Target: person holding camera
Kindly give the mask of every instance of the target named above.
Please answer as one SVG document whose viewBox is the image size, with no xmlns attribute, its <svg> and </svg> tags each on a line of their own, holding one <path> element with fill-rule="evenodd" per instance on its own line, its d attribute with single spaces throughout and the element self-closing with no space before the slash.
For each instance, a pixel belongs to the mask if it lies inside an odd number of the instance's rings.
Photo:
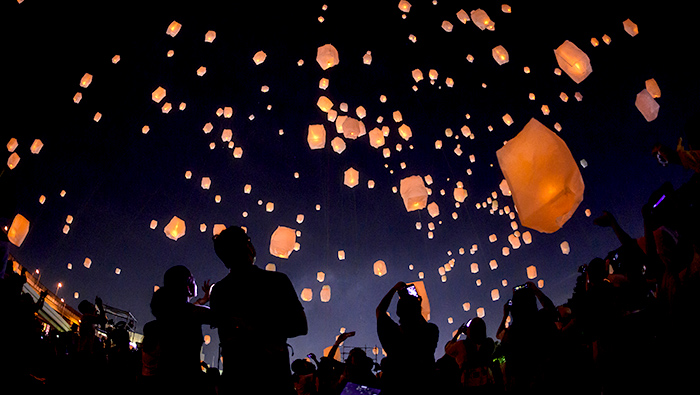
<svg viewBox="0 0 700 395">
<path fill-rule="evenodd" d="M 474 318 L 460 326 L 453 337 L 445 346 L 445 353 L 455 359 L 460 369 L 460 380 L 463 388 L 472 392 L 482 393 L 492 390 L 495 384 L 494 376 L 491 367 L 493 354 L 495 346 L 494 340 L 487 336 L 486 325 L 483 319 L 479 317 Z M 463 340 L 459 340 L 461 333 L 467 337 Z"/>
<path fill-rule="evenodd" d="M 376 309 L 377 325 L 377 331 L 380 342 L 387 356 L 382 362 L 382 393 L 387 395 L 409 393 L 430 393 L 430 387 L 435 371 L 435 360 L 434 355 L 439 336 L 439 329 L 435 324 L 427 322 L 421 313 L 421 299 L 413 285 L 408 285 L 403 282 L 398 282 L 383 298 Z M 399 294 L 396 311 L 400 323 L 395 322 L 389 315 L 387 311 L 395 293 Z"/>
</svg>

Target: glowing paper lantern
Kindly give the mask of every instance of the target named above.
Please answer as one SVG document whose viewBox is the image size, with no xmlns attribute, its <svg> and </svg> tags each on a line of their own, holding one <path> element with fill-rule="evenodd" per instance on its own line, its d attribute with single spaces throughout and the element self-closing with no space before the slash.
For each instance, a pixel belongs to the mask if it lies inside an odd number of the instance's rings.
<svg viewBox="0 0 700 395">
<path fill-rule="evenodd" d="M 89 269 L 91 266 L 92 262 L 90 258 L 86 257 L 83 263 L 83 265 L 84 267 Z"/>
<path fill-rule="evenodd" d="M 398 130 L 400 135 L 404 140 L 408 141 L 412 136 L 412 132 L 409 126 L 402 124 L 399 128 Z"/>
<path fill-rule="evenodd" d="M 341 129 L 343 134 L 345 138 L 350 139 L 356 139 L 362 135 L 366 134 L 365 127 L 363 122 L 351 117 L 345 117 L 341 124 Z"/>
<path fill-rule="evenodd" d="M 554 50 L 557 62 L 560 68 L 577 83 L 582 82 L 592 71 L 590 60 L 588 56 L 574 44 L 567 40 Z"/>
<path fill-rule="evenodd" d="M 496 301 L 500 299 L 500 294 L 498 289 L 494 289 L 491 291 L 491 295 L 492 301 Z"/>
<path fill-rule="evenodd" d="M 642 115 L 643 115 L 647 122 L 651 122 L 657 118 L 660 106 L 652 96 L 647 89 L 644 89 L 636 95 L 635 105 Z"/>
<path fill-rule="evenodd" d="M 626 19 L 623 23 L 623 27 L 626 32 L 631 36 L 633 37 L 637 35 L 639 31 L 638 30 L 638 26 L 629 19 Z"/>
<path fill-rule="evenodd" d="M 160 103 L 162 99 L 166 96 L 166 91 L 163 87 L 158 87 L 157 89 L 152 92 L 152 100 L 157 103 Z"/>
<path fill-rule="evenodd" d="M 266 54 L 266 53 L 261 50 L 261 51 L 256 52 L 254 56 L 253 55 L 253 60 L 256 65 L 259 65 L 265 61 L 267 55 Z"/>
<path fill-rule="evenodd" d="M 222 224 L 215 224 L 212 229 L 212 235 L 215 236 L 219 234 L 224 230 L 226 229 L 226 226 Z"/>
<path fill-rule="evenodd" d="M 410 11 L 411 5 L 407 0 L 403 0 L 399 1 L 398 7 L 402 12 L 407 13 Z"/>
<path fill-rule="evenodd" d="M 205 75 L 207 70 L 206 67 L 202 66 L 201 67 L 197 69 L 197 75 L 201 77 L 201 76 Z"/>
<path fill-rule="evenodd" d="M 476 263 L 472 263 L 470 266 L 470 270 L 472 274 L 478 273 L 479 269 L 478 264 Z"/>
<path fill-rule="evenodd" d="M 346 148 L 346 144 L 344 140 L 343 139 L 339 137 L 335 137 L 332 141 L 331 139 L 331 145 L 334 151 L 339 154 L 343 152 Z"/>
<path fill-rule="evenodd" d="M 13 169 L 17 166 L 20 160 L 20 159 L 19 155 L 15 152 L 13 152 L 9 157 L 7 161 L 7 164 L 8 168 L 12 170 Z"/>
<path fill-rule="evenodd" d="M 210 188 L 211 184 L 211 179 L 208 177 L 203 177 L 201 181 L 201 185 L 202 189 L 208 190 Z"/>
<path fill-rule="evenodd" d="M 567 241 L 563 241 L 560 245 L 560 248 L 562 252 L 564 255 L 568 255 L 570 252 L 570 247 L 568 242 Z"/>
<path fill-rule="evenodd" d="M 325 127 L 321 124 L 317 124 L 313 125 L 309 125 L 308 129 L 307 140 L 308 144 L 311 149 L 321 149 L 325 147 L 326 139 L 326 132 Z"/>
<path fill-rule="evenodd" d="M 660 89 L 656 81 L 652 78 L 645 81 L 645 85 L 646 89 L 651 95 L 654 98 L 659 98 L 661 95 Z"/>
<path fill-rule="evenodd" d="M 216 36 L 216 32 L 211 30 L 205 34 L 205 42 L 210 43 L 211 43 L 215 40 Z"/>
<path fill-rule="evenodd" d="M 453 24 L 446 20 L 444 20 L 441 26 L 443 30 L 447 32 L 451 32 L 453 28 Z"/>
<path fill-rule="evenodd" d="M 179 32 L 182 26 L 181 24 L 175 21 L 173 21 L 168 27 L 166 33 L 168 35 L 172 37 L 175 37 Z"/>
<path fill-rule="evenodd" d="M 431 202 L 427 207 L 429 215 L 434 218 L 439 215 L 439 208 L 436 202 Z"/>
<path fill-rule="evenodd" d="M 527 275 L 528 279 L 535 279 L 537 276 L 537 271 L 535 266 L 533 265 L 526 267 Z"/>
<path fill-rule="evenodd" d="M 300 296 L 303 301 L 308 302 L 312 300 L 313 296 L 313 291 L 309 288 L 304 288 L 301 292 Z"/>
<path fill-rule="evenodd" d="M 80 81 L 80 85 L 82 88 L 86 88 L 91 84 L 93 76 L 91 74 L 87 73 L 85 73 L 83 77 L 82 77 Z"/>
<path fill-rule="evenodd" d="M 184 236 L 186 230 L 186 226 L 184 221 L 176 216 L 174 216 L 169 223 L 165 226 L 164 231 L 167 237 L 173 240 L 177 241 L 180 237 Z"/>
<path fill-rule="evenodd" d="M 481 9 L 471 11 L 470 15 L 473 22 L 477 27 L 483 31 L 485 29 L 492 31 L 495 29 L 495 23 L 491 20 L 486 12 Z"/>
<path fill-rule="evenodd" d="M 463 203 L 466 198 L 468 195 L 467 190 L 463 188 L 454 188 L 453 195 L 454 199 L 459 203 Z"/>
<path fill-rule="evenodd" d="M 325 303 L 330 301 L 331 297 L 331 289 L 330 285 L 323 285 L 323 286 L 320 292 L 320 300 Z"/>
<path fill-rule="evenodd" d="M 465 10 L 461 9 L 456 13 L 458 20 L 464 24 L 466 24 L 466 22 L 470 20 L 469 16 Z"/>
<path fill-rule="evenodd" d="M 383 133 L 380 129 L 376 128 L 373 128 L 369 133 L 369 142 L 372 147 L 377 148 L 382 147 L 385 143 L 385 138 Z"/>
<path fill-rule="evenodd" d="M 345 260 L 345 251 L 343 250 L 339 250 L 337 254 L 338 258 L 338 260 Z"/>
<path fill-rule="evenodd" d="M 397 110 L 392 113 L 392 117 L 394 121 L 398 123 L 403 121 L 401 120 L 403 120 L 401 112 Z"/>
<path fill-rule="evenodd" d="M 16 138 L 11 138 L 7 144 L 6 146 L 9 152 L 13 153 L 18 146 L 18 142 Z"/>
<path fill-rule="evenodd" d="M 370 65 L 372 61 L 372 58 L 371 51 L 367 51 L 365 55 L 363 57 L 363 63 L 367 65 Z"/>
<path fill-rule="evenodd" d="M 352 188 L 359 184 L 359 172 L 353 168 L 351 167 L 344 172 L 344 184 L 349 187 Z"/>
<path fill-rule="evenodd" d="M 583 198 L 584 184 L 578 167 L 565 142 L 549 129 L 533 118 L 518 135 L 497 151 L 498 162 L 510 188 L 522 225 L 546 233 L 552 233 L 559 229 L 573 214 Z"/>
<path fill-rule="evenodd" d="M 495 61 L 500 65 L 502 65 L 509 62 L 509 55 L 506 49 L 501 45 L 498 46 L 493 48 L 492 51 L 492 56 Z"/>
<path fill-rule="evenodd" d="M 38 154 L 41 150 L 43 148 L 43 144 L 41 140 L 36 138 L 30 147 L 30 149 L 31 153 L 36 154 Z"/>
<path fill-rule="evenodd" d="M 279 258 L 287 259 L 294 250 L 296 239 L 296 230 L 282 226 L 278 226 L 271 236 L 269 248 L 270 254 Z"/>
<path fill-rule="evenodd" d="M 525 244 L 530 244 L 532 241 L 532 237 L 530 232 L 528 231 L 527 231 L 522 234 L 522 239 Z"/>
<path fill-rule="evenodd" d="M 317 106 L 324 112 L 328 112 L 333 106 L 334 105 L 331 100 L 324 96 L 322 96 L 318 99 L 317 104 Z"/>
<path fill-rule="evenodd" d="M 325 44 L 317 49 L 317 54 L 316 61 L 324 71 L 325 70 L 338 64 L 339 62 L 339 55 L 337 49 L 333 45 L 329 44 Z"/>
<path fill-rule="evenodd" d="M 157 225 L 157 221 L 156 220 L 152 220 L 150 223 L 150 228 L 152 229 L 156 229 Z"/>
<path fill-rule="evenodd" d="M 407 211 L 409 212 L 425 208 L 427 205 L 428 192 L 423 180 L 420 176 L 415 175 L 402 179 L 400 182 L 400 193 Z"/>
<path fill-rule="evenodd" d="M 19 248 L 28 234 L 30 222 L 26 218 L 20 214 L 17 214 L 14 218 L 10 227 L 7 233 L 7 237 L 10 242 Z"/>
<path fill-rule="evenodd" d="M 380 277 L 385 275 L 386 273 L 387 275 L 387 270 L 386 263 L 382 260 L 378 260 L 374 263 L 373 268 L 373 270 L 375 275 Z"/>
</svg>

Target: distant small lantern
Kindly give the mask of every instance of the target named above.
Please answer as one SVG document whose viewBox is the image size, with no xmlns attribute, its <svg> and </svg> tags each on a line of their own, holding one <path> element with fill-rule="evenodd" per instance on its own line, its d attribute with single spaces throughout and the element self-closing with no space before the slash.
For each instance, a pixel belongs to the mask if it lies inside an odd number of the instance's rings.
<svg viewBox="0 0 700 395">
<path fill-rule="evenodd" d="M 344 140 L 343 139 L 339 137 L 335 137 L 332 141 L 331 139 L 331 145 L 334 151 L 335 152 L 339 154 L 343 152 L 346 148 L 346 144 Z"/>
<path fill-rule="evenodd" d="M 373 270 L 375 275 L 380 277 L 385 275 L 387 274 L 387 270 L 386 263 L 382 260 L 378 260 L 374 263 L 373 268 Z"/>
<path fill-rule="evenodd" d="M 411 129 L 408 125 L 402 124 L 399 128 L 398 130 L 400 135 L 403 139 L 407 141 L 412 137 L 412 133 Z"/>
<path fill-rule="evenodd" d="M 215 40 L 216 36 L 216 32 L 211 30 L 205 34 L 205 42 L 210 43 L 211 43 Z"/>
<path fill-rule="evenodd" d="M 43 148 L 43 144 L 41 140 L 36 138 L 30 147 L 30 152 L 33 154 L 38 154 L 41 150 Z"/>
<path fill-rule="evenodd" d="M 537 276 L 537 271 L 535 266 L 533 265 L 526 267 L 527 277 L 527 278 L 531 280 L 536 278 Z"/>
<path fill-rule="evenodd" d="M 629 19 L 626 19 L 623 23 L 623 27 L 626 32 L 631 36 L 633 37 L 637 35 L 639 33 L 638 26 L 633 22 Z"/>
<path fill-rule="evenodd" d="M 636 95 L 635 105 L 640 112 L 648 123 L 654 120 L 658 117 L 660 106 L 652 96 L 647 89 L 644 89 Z"/>
<path fill-rule="evenodd" d="M 93 77 L 91 74 L 87 73 L 85 73 L 83 77 L 82 77 L 80 81 L 80 85 L 82 88 L 86 88 L 91 84 Z"/>
<path fill-rule="evenodd" d="M 300 296 L 303 301 L 308 302 L 312 300 L 313 296 L 313 291 L 309 288 L 304 288 L 301 292 Z"/>
<path fill-rule="evenodd" d="M 152 92 L 152 100 L 157 103 L 160 103 L 162 99 L 166 96 L 166 91 L 163 87 L 158 87 L 157 89 Z"/>
<path fill-rule="evenodd" d="M 323 285 L 323 286 L 320 292 L 320 298 L 321 302 L 326 303 L 330 301 L 331 297 L 331 289 L 330 285 Z"/>
</svg>

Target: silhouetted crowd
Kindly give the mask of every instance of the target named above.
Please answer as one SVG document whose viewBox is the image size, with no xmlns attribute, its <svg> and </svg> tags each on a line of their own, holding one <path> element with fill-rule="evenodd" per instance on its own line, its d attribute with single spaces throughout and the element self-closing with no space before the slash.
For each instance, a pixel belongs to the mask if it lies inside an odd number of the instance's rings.
<svg viewBox="0 0 700 395">
<path fill-rule="evenodd" d="M 558 307 L 532 282 L 514 287 L 512 297 L 504 304 L 501 325 L 492 333 L 480 317 L 469 317 L 446 344 L 438 344 L 439 328 L 421 315 L 421 298 L 413 285 L 400 282 L 390 289 L 376 307 L 376 332 L 385 354 L 378 364 L 361 348 L 352 348 L 344 362 L 334 358 L 341 344 L 356 333 L 349 331 L 338 336 L 328 355 L 318 358 L 313 354 L 290 362 L 287 339 L 308 334 L 306 317 L 291 282 L 284 273 L 263 271 L 254 265 L 256 252 L 244 229 L 232 225 L 214 238 L 214 250 L 231 273 L 214 286 L 206 281 L 202 298 L 190 302 L 198 295 L 195 279 L 185 266 L 170 267 L 164 276 L 164 286 L 154 293 L 150 306 L 155 319 L 144 326 L 144 341 L 135 348 L 123 323 L 108 323 L 101 300 L 80 302 L 81 323 L 68 332 L 45 331 L 36 315 L 44 302 L 45 293 L 36 300 L 21 290 L 27 276 L 9 271 L 0 283 L 3 312 L 2 382 L 5 389 L 20 386 L 23 393 L 69 390 L 73 393 L 110 393 L 287 394 L 310 395 L 368 394 L 559 393 L 667 393 L 690 392 L 699 366 L 700 337 L 696 333 L 700 295 L 700 164 L 697 152 L 658 146 L 653 150 L 662 164 L 677 163 L 697 172 L 678 189 L 667 183 L 652 192 L 640 211 L 645 233 L 636 239 L 628 234 L 612 213 L 605 212 L 593 221 L 595 225 L 612 229 L 620 247 L 579 267 L 576 284 L 568 301 Z M 200 361 L 203 324 L 218 328 L 225 365 L 223 372 Z M 395 316 L 387 312 L 394 296 L 398 296 Z M 264 296 L 252 291 L 263 287 L 276 291 Z"/>
</svg>

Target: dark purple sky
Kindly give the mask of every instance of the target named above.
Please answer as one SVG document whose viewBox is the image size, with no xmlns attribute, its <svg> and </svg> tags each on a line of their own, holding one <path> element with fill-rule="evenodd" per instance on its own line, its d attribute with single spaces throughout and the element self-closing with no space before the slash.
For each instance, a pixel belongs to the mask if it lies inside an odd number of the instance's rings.
<svg viewBox="0 0 700 395">
<path fill-rule="evenodd" d="M 680 168 L 659 166 L 649 151 L 656 141 L 674 145 L 689 118 L 698 108 L 698 84 L 692 52 L 692 26 L 680 7 L 635 2 L 610 8 L 609 2 L 568 3 L 510 2 L 512 13 L 504 14 L 499 2 L 465 3 L 416 1 L 404 21 L 395 2 L 325 2 L 314 2 L 272 7 L 272 3 L 235 6 L 206 2 L 186 7 L 158 1 L 144 9 L 141 2 L 94 3 L 82 1 L 59 3 L 30 0 L 2 5 L 5 58 L 3 145 L 13 137 L 19 141 L 20 166 L 1 175 L 5 217 L 21 213 L 32 222 L 25 244 L 11 251 L 25 267 L 41 269 L 44 284 L 64 283 L 60 293 L 71 306 L 99 295 L 108 304 L 133 312 L 141 326 L 153 318 L 147 305 L 166 268 L 179 263 L 189 266 L 199 282 L 221 279 L 227 273 L 212 251 L 211 238 L 214 223 L 246 225 L 258 251 L 258 266 L 272 263 L 291 278 L 299 294 L 304 287 L 313 289 L 314 300 L 304 303 L 310 326 L 309 336 L 291 340 L 297 357 L 330 346 L 341 327 L 358 332 L 347 344 L 377 346 L 374 309 L 386 291 L 398 281 L 415 281 L 422 270 L 442 348 L 458 326 L 484 307 L 489 333 L 493 336 L 511 287 L 527 280 L 525 268 L 535 264 L 546 294 L 558 305 L 570 298 L 579 266 L 618 247 L 612 231 L 592 226 L 592 218 L 610 209 L 634 237 L 642 235 L 640 209 L 650 193 L 668 179 L 677 187 L 692 174 Z M 500 252 L 511 232 L 509 218 L 474 207 L 497 190 L 500 207 L 513 205 L 512 198 L 501 196 L 498 185 L 503 178 L 494 153 L 533 117 L 552 129 L 556 122 L 575 159 L 589 162 L 581 171 L 586 187 L 583 203 L 562 229 L 551 235 L 532 231 L 534 241 L 504 257 Z M 315 105 L 320 94 L 348 104 L 350 116 L 359 105 L 366 109 L 365 128 L 388 126 L 389 159 L 369 145 L 367 136 L 349 141 L 342 155 L 329 147 L 336 130 Z M 442 213 L 433 220 L 425 210 L 406 213 L 400 195 L 391 192 L 404 176 L 432 176 L 430 201 L 439 204 Z M 557 65 L 553 50 L 569 39 L 589 55 L 594 72 L 580 84 L 553 73 Z M 301 230 L 300 249 L 284 260 L 268 253 L 269 236 L 280 225 Z M 647 123 L 633 103 L 648 78 L 655 78 L 662 90 L 657 120 Z M 456 11 L 482 7 L 496 23 L 495 31 L 481 31 L 471 22 L 459 23 Z M 315 61 L 316 48 L 329 42 L 339 50 L 340 64 L 324 72 Z M 322 123 L 328 132 L 326 149 L 310 150 L 306 142 L 307 125 Z M 178 242 L 166 238 L 162 229 L 174 215 L 186 220 L 187 232 Z M 408 142 L 400 138 L 391 114 L 398 109 L 414 134 Z M 161 85 L 174 109 L 165 115 L 149 96 Z M 237 160 L 219 136 L 231 128 L 235 145 L 243 147 L 243 157 Z M 451 191 L 460 180 L 470 195 L 460 208 L 455 208 Z M 491 57 L 491 49 L 499 44 L 509 50 L 510 62 L 500 67 Z M 343 172 L 351 166 L 360 172 L 360 184 L 352 189 L 343 185 Z M 457 135 L 464 124 L 476 135 L 475 140 L 445 136 L 448 127 Z M 371 267 L 378 258 L 387 262 L 388 275 L 375 277 Z M 640 27 L 636 38 L 626 34 L 621 23 L 628 17 Z M 454 258 L 455 266 L 443 283 L 437 269 Z M 318 293 L 326 283 L 332 290 L 332 301 L 322 304 Z M 176 38 L 164 33 L 174 19 L 183 25 Z M 264 63 L 256 66 L 251 58 L 260 49 L 268 54 Z M 217 117 L 217 108 L 232 106 L 233 118 Z M 37 156 L 28 151 L 37 137 L 45 146 Z M 95 76 L 87 89 L 78 85 L 85 72 Z M 418 67 L 426 78 L 416 84 L 410 73 Z M 213 44 L 203 41 L 208 29 L 218 33 Z M 68 214 L 75 218 L 68 234 L 62 232 Z M 211 190 L 200 188 L 201 177 L 211 177 Z M 568 240 L 572 253 L 564 256 L 558 246 Z M 205 346 L 206 362 L 210 362 L 217 349 Z M 430 68 L 440 73 L 433 86 L 428 81 Z M 327 90 L 320 90 L 317 83 L 324 77 L 331 81 Z M 507 127 L 500 118 L 508 112 L 515 122 Z M 443 19 L 454 24 L 452 33 L 441 29 Z M 491 289 L 500 289 L 501 300 L 491 301 Z M 434 239 L 428 239 L 428 222 L 435 223 Z M 372 65 L 361 62 L 366 51 L 372 52 Z M 214 126 L 210 135 L 201 130 L 208 121 Z M 497 270 L 487 268 L 491 258 L 499 261 Z M 474 261 L 481 267 L 476 275 L 468 269 Z M 339 262 L 336 251 L 344 249 L 347 259 Z M 71 100 L 78 91 L 84 96 L 78 105 Z M 82 266 L 86 256 L 94 262 L 89 270 Z M 195 74 L 200 65 L 208 69 L 203 77 Z M 545 103 L 552 112 L 545 116 L 539 108 Z M 326 273 L 323 284 L 316 280 L 318 271 Z M 455 80 L 452 88 L 445 86 L 446 76 Z M 267 202 L 274 202 L 274 212 L 264 210 Z M 294 221 L 299 213 L 306 217 L 302 225 Z M 567 103 L 558 98 L 562 91 L 570 97 Z M 488 235 L 497 234 L 498 242 L 489 243 Z M 443 149 L 434 149 L 435 140 L 442 140 Z M 597 48 L 590 44 L 592 36 L 601 42 Z M 612 39 L 609 45 L 602 43 L 604 33 Z M 453 153 L 458 143 L 464 154 Z"/>
</svg>

